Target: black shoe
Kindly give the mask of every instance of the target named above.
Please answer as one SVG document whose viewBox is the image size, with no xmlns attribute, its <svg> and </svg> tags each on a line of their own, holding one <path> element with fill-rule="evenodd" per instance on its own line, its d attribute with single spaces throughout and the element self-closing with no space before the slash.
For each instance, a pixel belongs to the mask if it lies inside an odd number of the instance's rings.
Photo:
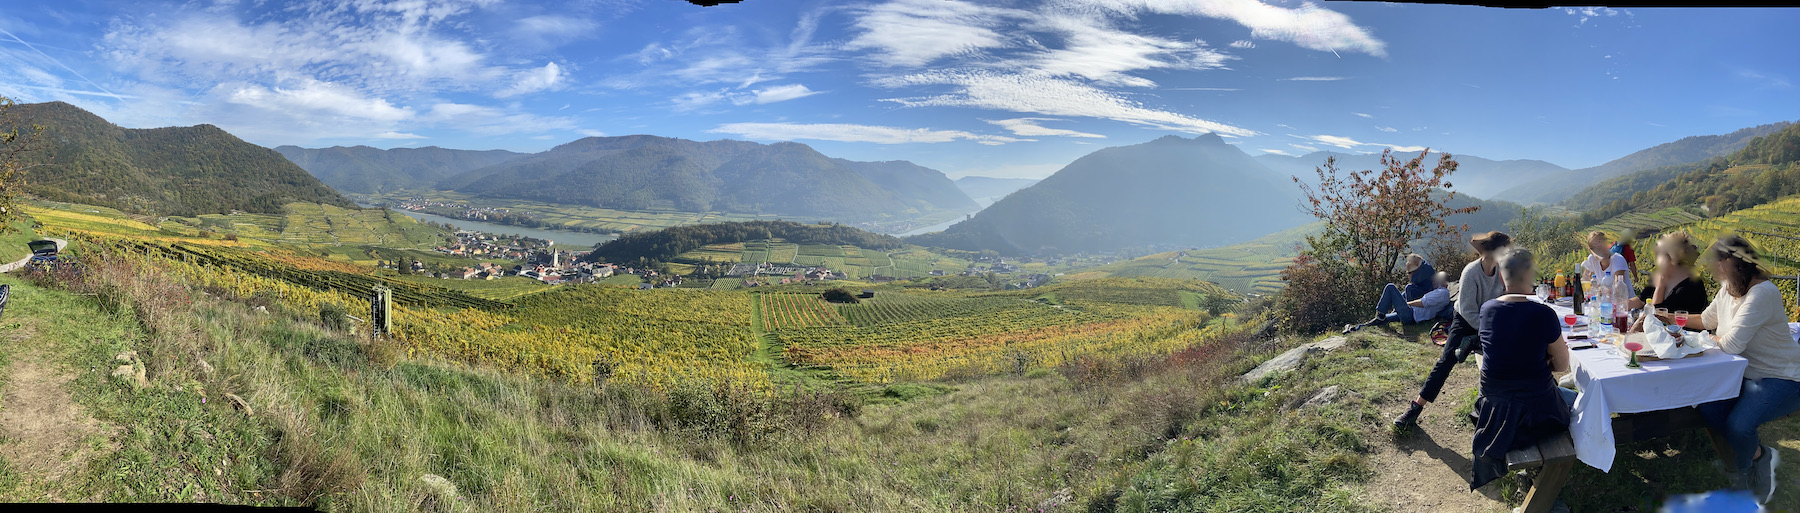
<svg viewBox="0 0 1800 513">
<path fill-rule="evenodd" d="M 1359 324 L 1346 324 L 1342 330 L 1342 334 L 1346 335 L 1359 330 L 1364 326 Z"/>
<path fill-rule="evenodd" d="M 1732 490 L 1751 491 L 1752 471 L 1742 471 L 1740 472 L 1734 472 L 1728 476 L 1729 485 Z"/>
<path fill-rule="evenodd" d="M 1457 363 L 1463 363 L 1474 350 L 1475 346 L 1478 342 L 1478 337 L 1468 336 L 1464 336 L 1455 354 Z"/>
<path fill-rule="evenodd" d="M 1423 405 L 1413 402 L 1405 413 L 1394 420 L 1393 422 L 1396 427 L 1403 428 L 1416 425 L 1417 420 L 1422 413 Z"/>
</svg>

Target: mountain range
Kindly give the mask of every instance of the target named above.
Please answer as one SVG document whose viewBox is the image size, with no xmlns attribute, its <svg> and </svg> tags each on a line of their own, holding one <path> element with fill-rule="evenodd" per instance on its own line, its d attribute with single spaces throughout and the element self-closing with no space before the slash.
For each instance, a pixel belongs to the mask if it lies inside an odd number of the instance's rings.
<svg viewBox="0 0 1800 513">
<path fill-rule="evenodd" d="M 534 155 L 435 149 L 431 152 L 362 149 L 287 150 L 283 153 L 322 178 L 366 190 L 388 184 L 453 191 L 491 198 L 508 198 L 628 210 L 663 209 L 698 212 L 710 211 L 829 218 L 846 222 L 913 218 L 944 211 L 967 212 L 981 208 L 941 172 L 905 161 L 861 162 L 828 157 L 804 144 L 787 142 L 771 144 L 729 140 L 701 141 L 643 135 L 615 137 L 588 137 Z"/>
<path fill-rule="evenodd" d="M 1121 248 L 1160 245 L 1220 245 L 1243 241 L 1306 222 L 1310 218 L 1299 212 L 1297 189 L 1217 135 L 1207 134 L 1190 139 L 1169 135 L 1143 144 L 1102 149 L 1081 157 L 1042 181 L 1012 193 L 970 218 L 943 231 L 915 236 L 908 242 L 968 250 L 992 250 L 1008 255 L 1113 251 Z"/>
<path fill-rule="evenodd" d="M 430 188 L 444 178 L 464 172 L 501 163 L 528 155 L 504 150 L 459 150 L 436 147 L 380 149 L 362 146 L 309 149 L 285 144 L 273 149 L 328 185 L 342 192 L 369 194 L 406 189 Z"/>
<path fill-rule="evenodd" d="M 44 126 L 45 150 L 24 155 L 30 168 L 25 191 L 45 199 L 104 206 L 139 214 L 188 216 L 209 213 L 228 213 L 234 210 L 263 213 L 281 213 L 288 202 L 310 202 L 352 207 L 356 205 L 273 150 L 248 143 L 211 124 L 143 129 L 125 129 L 84 110 L 64 102 L 15 105 L 9 112 L 9 121 L 23 127 Z"/>
<path fill-rule="evenodd" d="M 1521 183 L 1566 173 L 1568 169 L 1542 160 L 1511 160 L 1497 161 L 1475 156 L 1452 154 L 1452 158 L 1459 164 L 1449 180 L 1456 192 L 1481 198 L 1490 198 Z M 1340 176 L 1345 172 L 1380 169 L 1380 154 L 1353 154 L 1337 152 L 1321 151 L 1301 156 L 1266 154 L 1255 157 L 1257 161 L 1277 173 L 1284 181 L 1296 177 L 1310 186 L 1316 186 L 1318 181 L 1316 170 L 1329 157 L 1336 157 Z M 1421 165 L 1429 169 L 1435 166 L 1442 152 L 1430 152 Z M 1419 156 L 1419 152 L 1394 152 L 1392 157 L 1403 162 Z"/>
<path fill-rule="evenodd" d="M 1689 137 L 1641 150 L 1598 166 L 1563 173 L 1549 174 L 1500 192 L 1494 198 L 1525 204 L 1560 202 L 1594 185 L 1613 178 L 1637 172 L 1703 161 L 1709 158 L 1732 154 L 1745 146 L 1750 140 L 1777 132 L 1788 126 L 1788 121 L 1739 129 L 1728 134 Z"/>
</svg>

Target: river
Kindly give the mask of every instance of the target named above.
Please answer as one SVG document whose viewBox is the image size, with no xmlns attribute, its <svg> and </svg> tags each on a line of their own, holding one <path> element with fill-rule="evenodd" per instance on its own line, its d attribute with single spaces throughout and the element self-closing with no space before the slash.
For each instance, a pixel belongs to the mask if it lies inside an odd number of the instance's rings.
<svg viewBox="0 0 1800 513">
<path fill-rule="evenodd" d="M 422 221 L 448 223 L 458 228 L 494 234 L 509 235 L 517 235 L 534 238 L 550 240 L 557 244 L 577 246 L 591 246 L 617 238 L 611 235 L 550 229 L 542 229 L 457 219 L 426 213 L 395 209 L 389 209 Z"/>
</svg>

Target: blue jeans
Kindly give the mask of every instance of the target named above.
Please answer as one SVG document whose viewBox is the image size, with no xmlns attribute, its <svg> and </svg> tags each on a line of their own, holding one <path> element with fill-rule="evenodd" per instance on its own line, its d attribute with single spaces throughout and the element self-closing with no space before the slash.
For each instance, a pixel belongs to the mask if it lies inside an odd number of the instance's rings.
<svg viewBox="0 0 1800 513">
<path fill-rule="evenodd" d="M 1377 306 L 1377 315 L 1389 321 L 1397 320 L 1406 324 L 1412 324 L 1416 323 L 1413 310 L 1406 302 L 1400 288 L 1391 283 L 1386 285 Z"/>
<path fill-rule="evenodd" d="M 1742 472 L 1751 468 L 1757 448 L 1761 446 L 1757 431 L 1758 426 L 1769 421 L 1786 415 L 1800 409 L 1800 382 L 1777 378 L 1765 378 L 1757 380 L 1744 379 L 1739 397 L 1700 405 L 1697 408 L 1710 426 L 1723 432 L 1734 452 L 1736 469 Z"/>
</svg>

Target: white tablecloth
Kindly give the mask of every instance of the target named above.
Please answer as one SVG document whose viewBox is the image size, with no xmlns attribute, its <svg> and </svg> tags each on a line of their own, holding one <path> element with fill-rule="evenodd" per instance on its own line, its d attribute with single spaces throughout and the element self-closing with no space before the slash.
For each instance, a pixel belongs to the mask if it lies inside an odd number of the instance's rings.
<svg viewBox="0 0 1800 513">
<path fill-rule="evenodd" d="M 1616 452 L 1611 415 L 1615 413 L 1638 413 L 1679 408 L 1732 398 L 1738 395 L 1748 360 L 1714 349 L 1697 355 L 1675 360 L 1640 361 L 1641 369 L 1626 368 L 1627 358 L 1610 345 L 1571 352 L 1572 370 L 1579 393 L 1575 403 L 1570 430 L 1579 460 L 1605 472 L 1609 471 Z"/>
</svg>

